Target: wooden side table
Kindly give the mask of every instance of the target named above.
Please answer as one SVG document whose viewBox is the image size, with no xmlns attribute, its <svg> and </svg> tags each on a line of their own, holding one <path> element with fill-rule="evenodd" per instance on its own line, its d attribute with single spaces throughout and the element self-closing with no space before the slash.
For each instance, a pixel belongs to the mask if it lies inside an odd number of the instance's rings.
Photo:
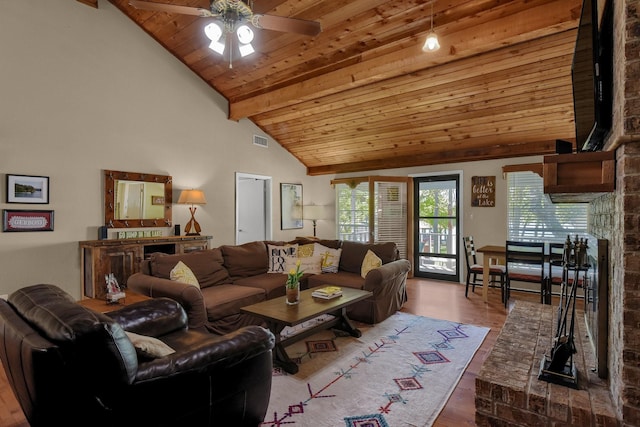
<svg viewBox="0 0 640 427">
<path fill-rule="evenodd" d="M 101 313 L 106 313 L 117 310 L 128 305 L 147 300 L 152 298 L 145 295 L 128 290 L 125 290 L 126 297 L 117 304 L 111 304 L 107 303 L 106 299 L 88 298 L 77 301 L 81 305 Z"/>
</svg>

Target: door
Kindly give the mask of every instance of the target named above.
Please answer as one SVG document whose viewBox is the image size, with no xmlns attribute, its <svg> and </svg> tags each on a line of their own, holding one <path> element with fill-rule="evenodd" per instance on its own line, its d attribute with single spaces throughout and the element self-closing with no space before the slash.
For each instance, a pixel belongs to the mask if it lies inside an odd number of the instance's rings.
<svg viewBox="0 0 640 427">
<path fill-rule="evenodd" d="M 461 265 L 458 234 L 459 226 L 459 186 L 460 176 L 456 174 L 422 177 L 414 178 L 414 272 L 414 276 L 459 282 L 459 269 Z"/>
<path fill-rule="evenodd" d="M 271 226 L 271 178 L 266 176 L 236 173 L 236 244 L 241 244 L 253 241 L 270 240 L 272 231 Z"/>
</svg>

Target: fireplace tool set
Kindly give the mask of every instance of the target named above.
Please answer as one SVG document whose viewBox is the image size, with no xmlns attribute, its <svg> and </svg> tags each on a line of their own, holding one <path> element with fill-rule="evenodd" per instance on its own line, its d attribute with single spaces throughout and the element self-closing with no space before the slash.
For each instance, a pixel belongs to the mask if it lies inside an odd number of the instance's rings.
<svg viewBox="0 0 640 427">
<path fill-rule="evenodd" d="M 576 352 L 574 336 L 576 313 L 576 293 L 581 281 L 586 282 L 589 268 L 587 253 L 588 245 L 588 239 L 578 239 L 577 234 L 573 243 L 568 235 L 565 242 L 562 260 L 553 262 L 561 262 L 563 267 L 561 291 L 556 322 L 556 332 L 550 354 L 546 354 L 542 359 L 538 379 L 573 388 L 578 389 L 577 373 L 573 357 Z"/>
</svg>

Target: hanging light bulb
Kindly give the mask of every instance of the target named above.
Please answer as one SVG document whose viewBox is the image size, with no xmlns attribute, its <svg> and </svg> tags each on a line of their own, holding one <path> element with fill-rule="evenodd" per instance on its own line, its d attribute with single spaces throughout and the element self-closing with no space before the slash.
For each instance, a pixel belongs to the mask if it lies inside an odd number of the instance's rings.
<svg viewBox="0 0 640 427">
<path fill-rule="evenodd" d="M 209 48 L 214 51 L 221 55 L 224 53 L 225 48 L 225 44 L 220 42 L 223 35 L 222 30 L 216 23 L 211 23 L 206 26 L 204 30 L 206 35 L 211 41 Z"/>
<path fill-rule="evenodd" d="M 437 36 L 435 32 L 431 32 L 427 37 L 427 38 L 424 45 L 423 46 L 422 50 L 426 52 L 430 52 L 438 50 L 440 46 Z"/>
<path fill-rule="evenodd" d="M 431 3 L 431 30 L 427 36 L 426 40 L 422 48 L 423 52 L 432 52 L 438 50 L 440 46 L 438 39 L 433 27 L 433 6 L 434 0 Z"/>
</svg>

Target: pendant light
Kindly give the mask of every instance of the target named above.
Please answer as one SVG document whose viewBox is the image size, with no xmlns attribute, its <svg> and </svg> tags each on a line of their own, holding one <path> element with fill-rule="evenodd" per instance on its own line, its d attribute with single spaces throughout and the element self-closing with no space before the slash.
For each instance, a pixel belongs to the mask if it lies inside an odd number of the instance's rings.
<svg viewBox="0 0 640 427">
<path fill-rule="evenodd" d="M 431 29 L 422 48 L 423 52 L 430 52 L 437 51 L 440 47 L 438 39 L 433 27 L 433 18 L 434 14 L 433 9 L 434 0 L 431 3 Z"/>
</svg>

